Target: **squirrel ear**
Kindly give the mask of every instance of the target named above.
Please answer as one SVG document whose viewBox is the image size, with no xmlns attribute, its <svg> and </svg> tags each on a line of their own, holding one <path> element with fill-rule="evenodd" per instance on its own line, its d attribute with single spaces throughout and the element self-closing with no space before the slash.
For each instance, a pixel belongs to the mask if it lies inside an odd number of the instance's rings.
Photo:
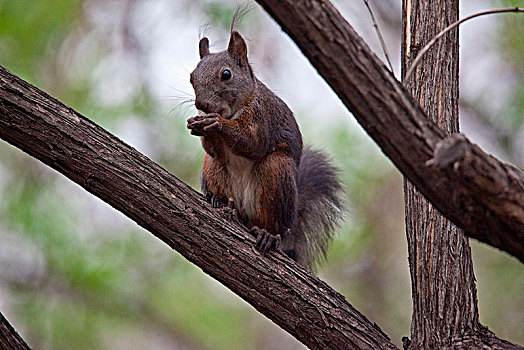
<svg viewBox="0 0 524 350">
<path fill-rule="evenodd" d="M 230 56 L 239 60 L 240 65 L 247 64 L 247 47 L 246 43 L 240 34 L 236 31 L 232 31 L 227 51 Z"/>
<path fill-rule="evenodd" d="M 199 51 L 200 57 L 201 59 L 206 56 L 210 54 L 209 47 L 209 41 L 207 37 L 204 37 L 200 40 L 199 45 Z"/>
</svg>

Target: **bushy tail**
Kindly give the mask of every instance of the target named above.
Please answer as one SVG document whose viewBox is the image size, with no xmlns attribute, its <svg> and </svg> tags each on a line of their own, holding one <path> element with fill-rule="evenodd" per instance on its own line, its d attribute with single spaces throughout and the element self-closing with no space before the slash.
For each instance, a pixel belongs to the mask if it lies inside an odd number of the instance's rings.
<svg viewBox="0 0 524 350">
<path fill-rule="evenodd" d="M 305 267 L 311 270 L 326 258 L 326 251 L 334 233 L 345 213 L 344 192 L 338 178 L 338 169 L 330 164 L 329 158 L 322 152 L 305 147 L 302 154 L 298 173 L 298 194 L 299 200 L 298 223 L 294 246 L 296 254 L 296 260 Z"/>
</svg>

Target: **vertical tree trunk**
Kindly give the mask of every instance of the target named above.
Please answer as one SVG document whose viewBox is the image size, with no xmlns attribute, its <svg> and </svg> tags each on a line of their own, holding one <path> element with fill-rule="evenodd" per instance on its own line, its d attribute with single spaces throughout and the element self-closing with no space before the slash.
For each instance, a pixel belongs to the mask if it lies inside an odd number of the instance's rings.
<svg viewBox="0 0 524 350">
<path fill-rule="evenodd" d="M 435 349 L 451 346 L 453 339 L 471 331 L 477 332 L 479 325 L 475 280 L 469 243 L 463 232 L 437 211 L 416 189 L 409 181 L 405 180 L 404 184 L 405 200 L 406 224 L 412 285 L 413 310 L 411 330 L 411 348 Z M 448 134 L 458 132 L 459 60 L 458 30 L 453 30 L 441 39 L 427 54 L 408 83 L 408 89 L 433 121 Z M 402 73 L 405 73 L 421 48 L 439 32 L 458 19 L 459 7 L 459 0 L 441 1 L 403 0 L 403 9 Z"/>
</svg>

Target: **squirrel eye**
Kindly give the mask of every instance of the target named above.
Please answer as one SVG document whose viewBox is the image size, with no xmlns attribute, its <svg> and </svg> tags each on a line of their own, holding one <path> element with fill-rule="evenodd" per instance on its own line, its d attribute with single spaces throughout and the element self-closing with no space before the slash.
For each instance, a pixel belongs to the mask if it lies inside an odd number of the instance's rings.
<svg viewBox="0 0 524 350">
<path fill-rule="evenodd" d="M 231 71 L 227 69 L 224 69 L 226 70 L 222 71 L 221 76 L 221 80 L 223 81 L 227 81 L 227 80 L 231 79 L 232 75 Z"/>
</svg>

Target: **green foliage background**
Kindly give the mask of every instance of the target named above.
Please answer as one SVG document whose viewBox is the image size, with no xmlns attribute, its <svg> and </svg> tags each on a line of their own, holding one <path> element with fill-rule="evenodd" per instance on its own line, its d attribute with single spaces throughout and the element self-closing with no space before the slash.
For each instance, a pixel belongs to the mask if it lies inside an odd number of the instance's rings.
<svg viewBox="0 0 524 350">
<path fill-rule="evenodd" d="M 146 348 L 231 349 L 302 348 L 295 341 L 245 303 L 152 236 L 57 173 L 2 141 L 0 149 L 0 309 L 32 347 L 40 349 Z M 182 180 L 198 188 L 202 154 L 198 140 L 190 136 L 185 127 L 185 109 L 177 107 L 181 101 L 157 99 L 150 82 L 140 72 L 140 48 L 122 37 L 123 45 L 115 45 L 114 32 L 101 30 L 86 14 L 92 8 L 108 6 L 114 12 L 134 1 L 0 0 L 0 64 L 77 110 L 117 135 L 135 125 L 145 152 Z M 361 130 L 346 116 L 324 126 L 312 116 L 298 114 L 298 119 L 306 139 L 328 151 L 339 167 L 351 201 L 351 215 L 329 253 L 329 261 L 318 273 L 369 318 L 378 323 L 399 345 L 401 336 L 409 334 L 411 311 L 410 285 L 403 222 L 402 183 L 400 175 Z M 522 266 L 513 258 L 472 241 L 475 268 L 478 283 L 481 320 L 500 336 L 524 344 L 524 306 Z M 524 19 L 509 16 L 500 19 L 497 34 L 502 39 L 497 47 L 516 80 L 506 107 L 498 112 L 507 117 L 488 119 L 506 158 L 515 159 L 517 137 L 521 137 L 524 114 Z M 109 101 L 101 100 L 99 66 L 116 52 L 127 56 L 134 71 L 132 88 L 120 98 Z M 179 20 L 185 16 L 201 16 L 218 30 L 227 28 L 236 3 L 216 1 L 185 1 L 185 11 L 177 14 Z M 245 17 L 243 24 L 255 37 L 260 30 L 260 10 Z"/>
</svg>

